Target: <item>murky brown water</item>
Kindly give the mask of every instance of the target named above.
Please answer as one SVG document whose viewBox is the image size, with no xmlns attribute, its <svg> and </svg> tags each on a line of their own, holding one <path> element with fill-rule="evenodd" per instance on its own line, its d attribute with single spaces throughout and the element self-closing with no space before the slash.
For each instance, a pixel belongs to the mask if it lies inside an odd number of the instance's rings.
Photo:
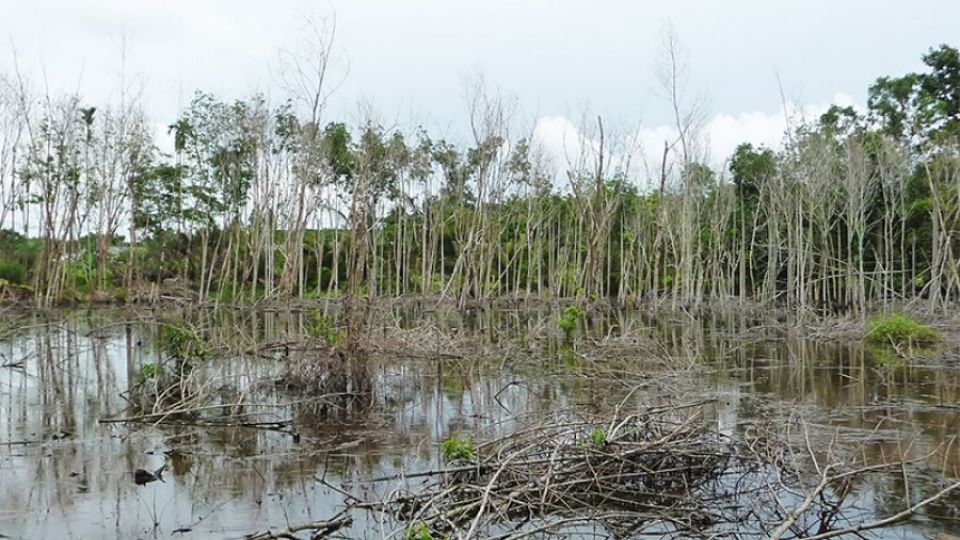
<svg viewBox="0 0 960 540">
<path fill-rule="evenodd" d="M 219 343 L 249 352 L 219 354 L 199 368 L 227 403 L 242 392 L 252 426 L 217 426 L 217 409 L 203 416 L 206 426 L 102 422 L 131 414 L 126 396 L 144 363 L 155 362 L 164 354 L 156 346 L 157 318 L 168 314 L 91 311 L 6 317 L 0 346 L 0 534 L 15 538 L 242 538 L 245 534 L 333 516 L 342 508 L 344 495 L 316 479 L 322 478 L 362 499 L 376 499 L 397 485 L 365 482 L 376 477 L 434 468 L 440 463 L 439 442 L 455 434 L 470 434 L 478 439 L 509 430 L 515 417 L 593 406 L 628 392 L 578 375 L 569 366 L 597 360 L 559 345 L 557 339 L 535 340 L 555 325 L 555 314 L 519 311 L 473 312 L 459 318 L 399 308 L 387 317 L 401 327 L 439 326 L 503 348 L 478 360 L 450 355 L 439 339 L 435 346 L 441 357 L 380 355 L 371 360 L 375 403 L 365 412 L 336 411 L 335 404 L 323 412 L 272 384 L 290 354 L 289 345 L 310 323 L 308 314 L 250 312 L 196 313 L 188 315 Z M 617 313 L 592 319 L 581 338 L 595 340 L 626 334 L 656 345 L 664 357 L 683 365 L 700 397 L 717 398 L 706 416 L 719 430 L 736 435 L 757 418 L 757 402 L 771 398 L 794 404 L 781 411 L 801 411 L 824 431 L 843 426 L 845 437 L 862 433 L 876 441 L 865 448 L 879 459 L 899 454 L 918 455 L 935 449 L 940 472 L 960 478 L 960 445 L 950 443 L 960 430 L 960 369 L 937 361 L 936 351 L 923 364 L 894 360 L 859 343 L 822 343 L 770 331 L 753 340 L 731 337 L 736 330 L 760 325 L 756 319 L 676 318 Z M 945 500 L 884 537 L 920 537 L 936 530 L 959 530 L 960 496 Z M 874 510 L 899 509 L 903 497 L 895 480 L 863 490 Z M 372 519 L 359 519 L 345 536 L 379 539 L 396 531 Z M 165 465 L 164 481 L 135 486 L 132 471 Z M 621 356 L 630 347 L 614 340 Z"/>
</svg>

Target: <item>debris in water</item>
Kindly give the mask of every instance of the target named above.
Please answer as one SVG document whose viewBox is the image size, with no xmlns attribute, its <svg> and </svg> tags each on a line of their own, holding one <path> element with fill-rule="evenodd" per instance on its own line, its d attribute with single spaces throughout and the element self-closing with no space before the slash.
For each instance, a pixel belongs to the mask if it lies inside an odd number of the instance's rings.
<svg viewBox="0 0 960 540">
<path fill-rule="evenodd" d="M 165 464 L 153 472 L 142 469 L 137 469 L 134 473 L 134 481 L 136 485 L 142 485 L 159 480 L 165 482 L 162 477 L 162 473 L 167 465 Z"/>
</svg>

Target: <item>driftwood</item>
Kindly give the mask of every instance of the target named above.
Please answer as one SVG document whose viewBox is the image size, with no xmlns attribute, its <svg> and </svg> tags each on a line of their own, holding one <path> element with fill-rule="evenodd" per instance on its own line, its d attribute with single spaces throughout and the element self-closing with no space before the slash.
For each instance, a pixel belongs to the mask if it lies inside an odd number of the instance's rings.
<svg viewBox="0 0 960 540">
<path fill-rule="evenodd" d="M 373 480 L 399 484 L 382 502 L 355 505 L 394 520 L 397 535 L 420 538 L 481 538 L 574 537 L 588 529 L 592 538 L 717 538 L 806 538 L 820 540 L 879 529 L 899 523 L 960 487 L 960 483 L 945 485 L 922 497 L 908 498 L 901 511 L 867 520 L 849 501 L 851 486 L 875 474 L 900 474 L 907 483 L 912 469 L 922 469 L 927 456 L 882 463 L 859 462 L 855 451 L 844 453 L 835 438 L 825 444 L 811 439 L 802 418 L 791 419 L 792 426 L 772 424 L 738 441 L 707 428 L 695 406 L 653 409 L 603 422 L 579 418 L 554 418 L 521 428 L 510 434 L 477 446 L 473 457 L 450 461 L 447 468 Z M 803 434 L 799 441 L 788 440 L 799 432 Z"/>
<path fill-rule="evenodd" d="M 291 526 L 281 530 L 263 532 L 245 536 L 246 540 L 266 540 L 289 539 L 298 540 L 296 534 L 305 531 L 310 531 L 312 539 L 322 538 L 326 537 L 345 527 L 351 526 L 353 518 L 349 516 L 343 516 L 324 521 L 314 521 Z"/>
</svg>

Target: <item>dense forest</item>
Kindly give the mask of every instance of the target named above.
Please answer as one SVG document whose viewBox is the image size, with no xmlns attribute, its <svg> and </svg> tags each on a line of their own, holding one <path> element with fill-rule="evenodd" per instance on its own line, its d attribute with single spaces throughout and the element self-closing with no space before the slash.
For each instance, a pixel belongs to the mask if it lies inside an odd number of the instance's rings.
<svg viewBox="0 0 960 540">
<path fill-rule="evenodd" d="M 666 95 L 674 97 L 677 137 L 637 158 L 631 134 L 614 134 L 599 117 L 583 123 L 583 151 L 561 168 L 545 159 L 535 140 L 514 130 L 509 102 L 476 85 L 467 96 L 471 140 L 461 144 L 437 138 L 422 128 L 405 131 L 371 120 L 350 125 L 325 118 L 327 54 L 318 54 L 296 71 L 299 94 L 277 106 L 261 95 L 231 102 L 199 92 L 169 127 L 173 149 L 164 153 L 137 97 L 123 94 L 113 104 L 93 106 L 78 95 L 54 96 L 35 93 L 19 73 L 0 75 L 0 289 L 6 299 L 46 305 L 75 301 L 157 301 L 169 290 L 185 291 L 200 303 L 235 303 L 294 298 L 440 296 L 462 303 L 505 297 L 604 299 L 630 305 L 651 302 L 695 303 L 738 298 L 767 305 L 863 311 L 876 304 L 918 299 L 937 310 L 960 298 L 960 53 L 946 44 L 925 53 L 922 72 L 879 78 L 869 89 L 866 110 L 835 106 L 818 118 L 791 126 L 781 149 L 741 145 L 721 167 L 710 166 L 694 117 L 679 106 L 676 77 L 664 76 Z"/>
</svg>

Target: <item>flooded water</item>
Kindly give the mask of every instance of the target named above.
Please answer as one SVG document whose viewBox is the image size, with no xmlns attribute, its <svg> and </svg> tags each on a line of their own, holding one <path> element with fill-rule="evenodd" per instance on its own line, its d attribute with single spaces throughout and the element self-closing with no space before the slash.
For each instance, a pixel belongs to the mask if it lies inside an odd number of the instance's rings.
<svg viewBox="0 0 960 540">
<path fill-rule="evenodd" d="M 194 323 L 213 346 L 213 354 L 196 369 L 213 398 L 196 419 L 181 423 L 131 406 L 133 392 L 143 384 L 144 365 L 161 365 L 167 353 L 158 346 L 159 323 L 175 314 L 110 310 L 5 316 L 0 343 L 0 535 L 16 538 L 232 538 L 334 516 L 343 508 L 345 492 L 360 500 L 377 500 L 398 485 L 373 479 L 440 467 L 440 442 L 452 436 L 482 440 L 510 430 L 518 418 L 549 415 L 561 410 L 598 409 L 624 398 L 637 381 L 627 372 L 621 386 L 580 376 L 577 366 L 635 357 L 636 374 L 650 361 L 637 351 L 658 350 L 658 363 L 674 362 L 683 376 L 675 378 L 677 398 L 685 392 L 716 400 L 705 408 L 707 422 L 735 438 L 761 415 L 802 413 L 817 430 L 872 441 L 862 449 L 874 459 L 932 454 L 929 460 L 936 473 L 960 478 L 960 445 L 952 443 L 960 428 L 960 369 L 934 350 L 922 361 L 906 361 L 856 342 L 834 343 L 804 339 L 752 318 L 665 317 L 620 313 L 592 316 L 576 337 L 590 347 L 564 346 L 555 331 L 556 314 L 507 310 L 452 316 L 423 310 L 389 311 L 370 333 L 376 350 L 368 362 L 373 401 L 362 408 L 331 399 L 312 400 L 275 382 L 298 353 L 298 345 L 312 325 L 310 313 L 236 312 L 195 312 L 176 315 Z M 883 537 L 923 537 L 935 531 L 960 532 L 960 496 L 953 495 Z M 900 509 L 905 495 L 894 477 L 887 483 L 863 488 L 872 512 Z M 404 535 L 371 517 L 358 519 L 341 534 L 357 539 Z M 153 470 L 166 465 L 163 480 L 137 486 L 133 473 L 138 469 Z M 400 338 L 390 328 L 420 329 L 399 354 L 386 345 Z M 457 351 L 458 338 L 488 345 L 477 357 Z M 669 399 L 672 389 L 651 389 L 650 399 Z M 761 406 L 771 402 L 790 405 L 777 408 Z"/>
</svg>

